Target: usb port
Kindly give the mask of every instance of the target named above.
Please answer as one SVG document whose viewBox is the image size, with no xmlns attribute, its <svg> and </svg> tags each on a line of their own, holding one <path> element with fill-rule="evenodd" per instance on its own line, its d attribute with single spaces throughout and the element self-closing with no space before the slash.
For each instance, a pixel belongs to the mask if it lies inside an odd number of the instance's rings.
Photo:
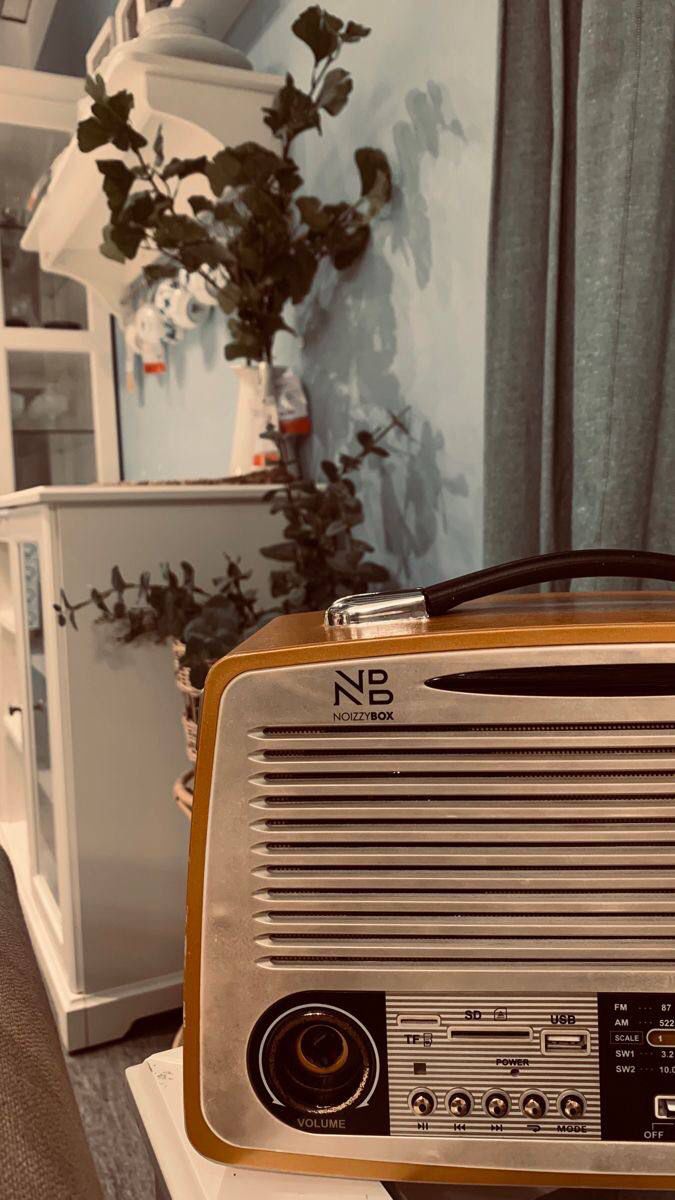
<svg viewBox="0 0 675 1200">
<path fill-rule="evenodd" d="M 654 1108 L 656 1118 L 663 1120 L 675 1120 L 675 1095 L 660 1095 L 655 1097 Z"/>
<path fill-rule="evenodd" d="M 580 1030 L 569 1030 L 543 1030 L 541 1037 L 541 1049 L 544 1054 L 552 1054 L 573 1053 L 586 1054 L 590 1053 L 590 1035 L 588 1031 Z"/>
</svg>

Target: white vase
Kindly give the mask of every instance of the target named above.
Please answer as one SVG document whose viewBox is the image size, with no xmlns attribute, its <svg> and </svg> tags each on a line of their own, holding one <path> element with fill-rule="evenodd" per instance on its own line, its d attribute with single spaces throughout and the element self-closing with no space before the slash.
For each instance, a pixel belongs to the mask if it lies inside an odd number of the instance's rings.
<svg viewBox="0 0 675 1200">
<path fill-rule="evenodd" d="M 182 8 L 164 8 L 150 11 L 140 21 L 138 38 L 124 44 L 132 52 L 140 51 L 148 53 L 172 56 L 224 66 L 251 70 L 251 63 L 241 52 L 206 33 L 206 22 L 203 17 L 186 11 Z"/>
<path fill-rule="evenodd" d="M 274 465 L 280 461 L 277 449 L 273 442 L 261 436 L 270 424 L 278 429 L 278 418 L 275 387 L 286 369 L 282 367 L 272 367 L 265 362 L 249 365 L 231 364 L 239 379 L 239 387 L 229 474 L 240 475 Z"/>
</svg>

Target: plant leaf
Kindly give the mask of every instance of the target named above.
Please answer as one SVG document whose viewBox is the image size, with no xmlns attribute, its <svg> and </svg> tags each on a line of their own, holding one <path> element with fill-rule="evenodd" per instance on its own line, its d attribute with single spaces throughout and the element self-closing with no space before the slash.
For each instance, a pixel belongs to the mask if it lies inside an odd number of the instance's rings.
<svg viewBox="0 0 675 1200">
<path fill-rule="evenodd" d="M 139 150 L 147 145 L 147 139 L 137 132 L 128 121 L 129 112 L 133 106 L 133 98 L 129 92 L 121 92 L 112 97 L 106 97 L 104 101 L 98 100 L 93 104 L 91 116 L 78 124 L 77 136 L 79 148 L 83 153 L 87 153 L 109 142 L 122 151 Z"/>
<path fill-rule="evenodd" d="M 144 236 L 144 230 L 138 226 L 131 226 L 110 224 L 103 230 L 104 238 L 101 248 L 101 253 L 108 257 L 120 262 L 134 259 L 137 253 Z"/>
<path fill-rule="evenodd" d="M 103 614 L 109 617 L 111 614 L 103 595 L 97 588 L 92 587 L 90 591 L 90 596 L 92 601 L 101 612 Z"/>
<path fill-rule="evenodd" d="M 311 6 L 302 12 L 292 25 L 292 32 L 310 48 L 317 63 L 329 57 L 339 48 L 339 32 L 342 27 L 342 20 L 328 13 L 317 4 Z"/>
<path fill-rule="evenodd" d="M 111 578 L 111 585 L 114 591 L 121 595 L 127 586 L 119 568 L 116 564 L 112 569 Z"/>
<path fill-rule="evenodd" d="M 251 361 L 255 361 L 262 357 L 263 348 L 261 343 L 245 342 L 235 339 L 229 342 L 225 348 L 225 358 L 229 361 L 239 358 L 245 358 Z"/>
<path fill-rule="evenodd" d="M 212 160 L 206 162 L 205 173 L 215 196 L 219 198 L 226 187 L 235 186 L 242 181 L 242 169 L 238 158 L 231 148 L 225 148 L 217 153 Z"/>
<path fill-rule="evenodd" d="M 335 464 L 329 460 L 323 460 L 321 463 L 321 468 L 328 479 L 332 482 L 338 481 L 339 476 L 339 471 Z"/>
<path fill-rule="evenodd" d="M 77 135 L 78 147 L 82 153 L 89 153 L 98 148 L 110 142 L 111 139 L 107 130 L 103 127 L 99 121 L 92 117 L 79 122 L 77 129 Z"/>
<path fill-rule="evenodd" d="M 354 231 L 342 236 L 336 245 L 332 247 L 331 254 L 332 262 L 337 270 L 343 270 L 351 266 L 362 256 L 368 245 L 370 238 L 370 227 L 367 223 L 356 227 Z"/>
<path fill-rule="evenodd" d="M 166 212 L 156 221 L 155 238 L 158 246 L 169 250 L 182 249 L 192 244 L 208 241 L 208 235 L 203 225 L 187 214 Z"/>
<path fill-rule="evenodd" d="M 318 266 L 318 258 L 306 243 L 300 241 L 295 245 L 287 265 L 286 276 L 289 284 L 290 298 L 293 304 L 298 304 L 306 297 L 310 290 L 315 277 Z"/>
<path fill-rule="evenodd" d="M 163 262 L 155 262 L 147 265 L 144 269 L 144 276 L 148 282 L 156 282 L 165 279 L 175 278 L 178 274 L 179 268 L 177 265 Z"/>
<path fill-rule="evenodd" d="M 387 157 L 380 149 L 368 147 L 358 148 L 354 155 L 361 181 L 361 187 L 362 197 L 368 201 L 371 216 L 376 215 L 387 202 L 391 199 L 392 189 L 391 171 Z"/>
<path fill-rule="evenodd" d="M 160 123 L 153 143 L 154 161 L 155 170 L 160 167 L 164 160 L 164 138 L 162 125 Z"/>
<path fill-rule="evenodd" d="M 144 231 L 151 218 L 156 212 L 156 202 L 151 192 L 147 191 L 142 191 L 131 195 L 121 213 L 113 214 L 113 224 L 121 224 L 134 225 L 143 227 Z"/>
<path fill-rule="evenodd" d="M 214 212 L 214 204 L 212 200 L 202 195 L 196 195 L 188 198 L 189 203 L 195 216 L 196 216 L 205 211 Z"/>
<path fill-rule="evenodd" d="M 296 87 L 292 75 L 289 73 L 283 86 L 276 94 L 271 107 L 263 110 L 265 122 L 275 135 L 279 135 L 282 130 L 286 130 L 291 139 L 303 132 L 312 128 L 321 129 L 320 115 L 316 104 L 311 97 Z"/>
<path fill-rule="evenodd" d="M 100 73 L 93 76 L 86 76 L 84 92 L 96 103 L 104 103 L 107 97 L 107 93 L 104 80 Z"/>
<path fill-rule="evenodd" d="M 166 164 L 161 173 L 162 177 L 165 181 L 171 178 L 185 179 L 187 177 L 194 174 L 206 174 L 207 165 L 209 161 L 206 155 L 202 155 L 197 157 L 185 159 L 174 157 Z"/>
<path fill-rule="evenodd" d="M 332 222 L 332 214 L 316 196 L 302 196 L 297 199 L 296 204 L 302 220 L 312 231 L 323 232 L 329 228 Z"/>
<path fill-rule="evenodd" d="M 284 542 L 275 544 L 261 549 L 260 553 L 265 557 L 278 561 L 287 562 L 294 562 L 296 557 L 296 548 L 292 542 Z"/>
<path fill-rule="evenodd" d="M 96 164 L 98 170 L 104 176 L 103 187 L 111 214 L 115 216 L 122 209 L 126 202 L 131 188 L 135 181 L 135 177 L 122 160 L 118 159 L 99 159 Z"/>
<path fill-rule="evenodd" d="M 344 29 L 341 34 L 342 41 L 346 43 L 353 43 L 359 41 L 368 36 L 371 32 L 370 28 L 359 24 L 350 20 Z"/>
<path fill-rule="evenodd" d="M 323 109 L 332 116 L 338 115 L 346 105 L 350 94 L 353 88 L 353 81 L 350 73 L 341 68 L 335 68 L 327 73 L 316 101 L 318 107 Z"/>
<path fill-rule="evenodd" d="M 103 239 L 99 246 L 99 250 L 101 255 L 113 261 L 123 264 L 127 261 L 126 255 L 115 245 L 110 236 L 110 226 L 106 226 L 103 232 Z"/>
<path fill-rule="evenodd" d="M 241 290 L 230 280 L 226 285 L 218 289 L 217 295 L 219 307 L 227 315 L 231 315 L 237 308 L 241 298 Z"/>
</svg>

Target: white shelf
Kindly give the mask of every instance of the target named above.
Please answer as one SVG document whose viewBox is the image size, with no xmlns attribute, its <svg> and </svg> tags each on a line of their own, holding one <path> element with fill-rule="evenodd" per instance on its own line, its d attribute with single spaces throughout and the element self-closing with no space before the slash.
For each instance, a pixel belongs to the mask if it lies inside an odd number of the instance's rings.
<svg viewBox="0 0 675 1200">
<path fill-rule="evenodd" d="M 23 753 L 23 737 L 22 714 L 19 712 L 11 714 L 7 710 L 3 715 L 3 725 L 8 736 L 10 742 L 18 752 Z"/>
<path fill-rule="evenodd" d="M 92 346 L 92 336 L 88 330 L 48 329 L 40 327 L 22 327 L 0 326 L 0 346 L 9 351 L 40 353 L 90 353 Z"/>
<path fill-rule="evenodd" d="M 16 624 L 13 609 L 9 608 L 0 608 L 0 628 L 10 634 L 15 635 L 16 631 Z"/>
<path fill-rule="evenodd" d="M 158 126 L 162 124 L 168 156 L 212 155 L 225 145 L 254 139 L 270 146 L 274 139 L 263 121 L 261 112 L 284 81 L 278 76 L 133 50 L 133 43 L 127 43 L 110 54 L 102 69 L 110 93 L 125 88 L 136 98 L 133 116 L 136 127 L 152 142 Z M 58 161 L 49 190 L 38 207 L 21 243 L 24 249 L 39 253 L 43 269 L 74 278 L 96 290 L 110 309 L 119 313 L 123 294 L 141 270 L 147 254 L 125 264 L 116 263 L 100 255 L 101 232 L 109 218 L 96 158 L 126 157 L 109 145 L 87 155 L 81 154 L 74 136 Z M 191 213 L 186 197 L 199 190 L 195 180 L 187 180 L 179 193 L 178 208 Z M 80 116 L 88 115 L 89 101 L 81 105 Z"/>
<path fill-rule="evenodd" d="M 157 503 L 198 501 L 211 501 L 215 504 L 259 503 L 268 492 L 280 486 L 267 482 L 262 484 L 210 483 L 162 484 L 101 484 L 62 486 L 57 485 L 36 487 L 0 496 L 0 511 L 42 504 L 55 505 L 101 503 L 99 504 L 151 502 Z"/>
</svg>

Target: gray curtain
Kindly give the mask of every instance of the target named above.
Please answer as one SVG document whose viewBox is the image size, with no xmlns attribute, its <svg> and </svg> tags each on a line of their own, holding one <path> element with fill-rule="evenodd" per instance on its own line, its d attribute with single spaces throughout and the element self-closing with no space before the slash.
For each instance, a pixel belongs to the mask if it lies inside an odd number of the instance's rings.
<svg viewBox="0 0 675 1200">
<path fill-rule="evenodd" d="M 675 334 L 673 311 L 675 4 L 672 0 L 503 0 L 488 286 L 485 469 L 485 562 L 490 563 L 541 552 L 587 547 L 623 547 L 675 551 Z"/>
</svg>

